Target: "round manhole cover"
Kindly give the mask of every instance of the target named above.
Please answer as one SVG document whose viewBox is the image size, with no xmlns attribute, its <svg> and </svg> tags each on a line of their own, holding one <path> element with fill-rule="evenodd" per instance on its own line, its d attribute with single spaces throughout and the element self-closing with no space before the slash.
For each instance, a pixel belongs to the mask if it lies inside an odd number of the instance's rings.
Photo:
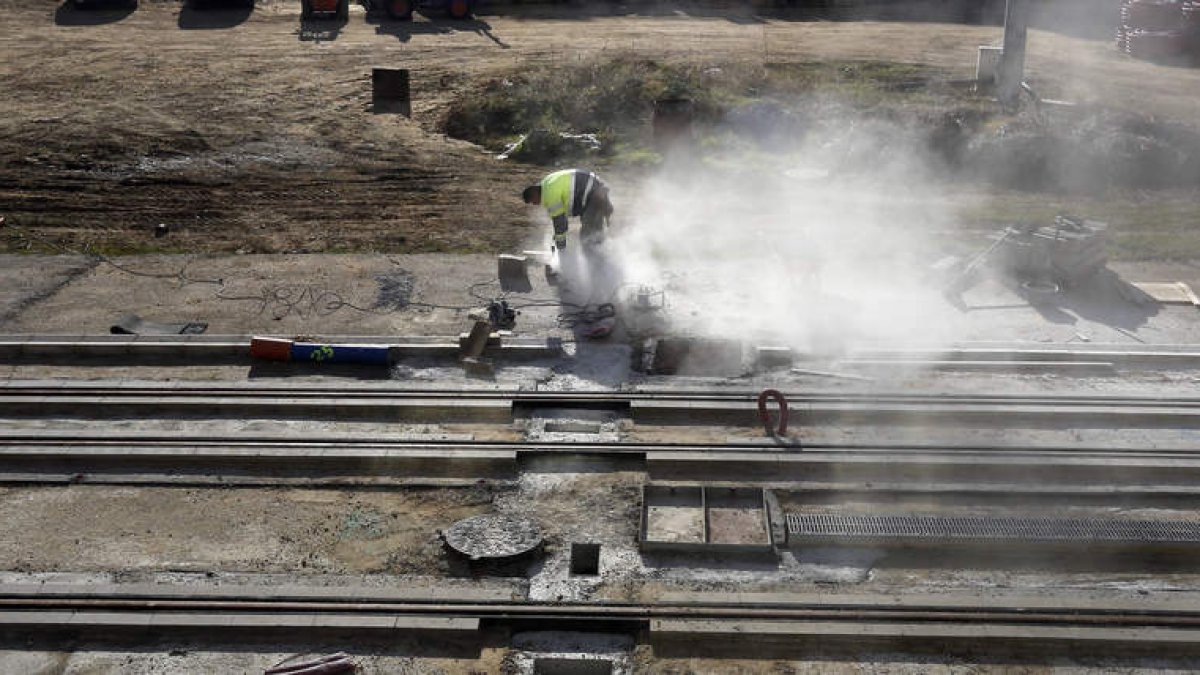
<svg viewBox="0 0 1200 675">
<path fill-rule="evenodd" d="M 444 540 L 450 548 L 472 559 L 500 559 L 514 557 L 530 552 L 541 544 L 542 537 L 538 526 L 530 520 L 499 514 L 485 514 L 467 518 L 459 521 L 443 532 Z"/>
</svg>

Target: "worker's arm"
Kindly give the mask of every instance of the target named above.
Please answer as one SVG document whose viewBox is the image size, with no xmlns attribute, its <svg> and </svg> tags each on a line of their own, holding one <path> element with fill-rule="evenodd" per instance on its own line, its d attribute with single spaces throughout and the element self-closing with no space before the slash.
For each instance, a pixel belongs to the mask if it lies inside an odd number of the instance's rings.
<svg viewBox="0 0 1200 675">
<path fill-rule="evenodd" d="M 557 250 L 565 250 L 566 246 L 568 227 L 568 219 L 565 214 L 561 214 L 552 218 L 554 231 L 553 242 Z"/>
</svg>

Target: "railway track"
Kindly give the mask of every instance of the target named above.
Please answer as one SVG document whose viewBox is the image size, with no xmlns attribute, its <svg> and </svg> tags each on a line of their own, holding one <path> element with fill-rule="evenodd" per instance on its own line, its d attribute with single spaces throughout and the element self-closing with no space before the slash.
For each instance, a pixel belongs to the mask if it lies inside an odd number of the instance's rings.
<svg viewBox="0 0 1200 675">
<path fill-rule="evenodd" d="M 1178 434 L 1200 427 L 1200 398 L 1057 395 L 1024 396 L 899 393 L 787 392 L 794 427 L 851 424 L 919 424 L 1006 429 L 1022 427 L 1162 430 L 1171 437 L 1165 447 L 1081 446 L 1067 442 L 992 444 L 894 441 L 761 444 L 753 439 L 698 443 L 591 440 L 584 434 L 567 434 L 556 440 L 476 441 L 467 436 L 404 440 L 403 435 L 281 431 L 274 433 L 127 432 L 100 425 L 78 431 L 22 428 L 22 421 L 45 419 L 302 419 L 489 423 L 509 428 L 518 419 L 568 417 L 659 425 L 758 426 L 757 391 L 650 389 L 615 392 L 533 392 L 510 388 L 404 390 L 382 384 L 348 386 L 238 383 L 12 381 L 0 385 L 0 446 L 0 482 L 287 485 L 301 482 L 369 485 L 513 478 L 523 461 L 544 456 L 585 455 L 640 462 L 653 480 L 735 481 L 799 485 L 811 490 L 1106 495 L 1189 498 L 1200 495 L 1200 450 Z"/>
<path fill-rule="evenodd" d="M 0 410 L 6 418 L 63 416 L 93 419 L 174 417 L 238 419 L 255 418 L 464 423 L 506 423 L 521 417 L 571 414 L 627 418 L 635 423 L 672 425 L 759 426 L 756 391 L 683 391 L 671 389 L 645 389 L 627 392 L 536 392 L 516 390 L 404 390 L 391 387 L 246 386 L 151 383 L 110 384 L 69 382 L 25 383 L 12 381 L 0 386 Z M 1114 396 L 1016 396 L 1008 395 L 823 393 L 785 392 L 790 410 L 805 424 L 933 424 L 938 423 L 998 427 L 1062 427 L 1200 429 L 1200 399 Z"/>
<path fill-rule="evenodd" d="M 758 485 L 803 491 L 812 497 L 859 495 L 878 499 L 888 495 L 923 495 L 1001 500 L 1013 499 L 1138 504 L 1193 504 L 1200 500 L 1200 451 L 1119 451 L 1033 448 L 973 449 L 958 448 L 848 447 L 775 448 L 738 445 L 576 442 L 556 443 L 453 441 L 436 442 L 275 438 L 96 436 L 2 432 L 0 436 L 0 483 L 262 487 L 333 485 L 337 486 L 470 485 L 482 479 L 502 484 L 516 479 L 525 465 L 558 458 L 590 457 L 645 471 L 652 482 Z"/>
<path fill-rule="evenodd" d="M 1200 642 L 1200 605 L 1190 593 L 1181 597 L 1115 597 L 1096 599 L 1053 593 L 1024 596 L 974 593 L 908 594 L 668 593 L 654 602 L 634 603 L 610 601 L 548 603 L 503 597 L 502 593 L 465 592 L 463 597 L 414 597 L 413 593 L 355 589 L 198 587 L 185 585 L 93 586 L 52 584 L 0 585 L 0 631 L 10 634 L 75 635 L 101 639 L 133 631 L 138 635 L 200 632 L 224 640 L 276 630 L 299 635 L 344 630 L 360 634 L 409 632 L 474 634 L 487 627 L 521 630 L 570 626 L 648 634 L 651 643 L 737 635 L 724 649 L 732 652 L 757 643 L 783 640 L 802 648 L 806 639 L 859 641 L 865 639 L 968 641 L 975 647 L 1000 644 L 1085 645 L 1091 648 L 1123 647 L 1133 643 L 1194 651 Z"/>
</svg>

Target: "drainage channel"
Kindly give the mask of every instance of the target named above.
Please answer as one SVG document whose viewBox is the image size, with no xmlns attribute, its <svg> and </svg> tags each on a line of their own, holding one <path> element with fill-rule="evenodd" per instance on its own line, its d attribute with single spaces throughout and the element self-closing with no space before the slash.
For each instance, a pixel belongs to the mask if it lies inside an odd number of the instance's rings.
<svg viewBox="0 0 1200 675">
<path fill-rule="evenodd" d="M 1145 548 L 1182 546 L 1194 549 L 1200 546 L 1200 522 L 1177 520 L 1064 519 L 1019 517 L 965 517 L 918 515 L 896 516 L 846 514 L 807 514 L 787 513 L 786 520 L 789 546 L 808 546 L 822 544 L 854 545 L 903 544 L 920 545 L 981 544 L 1001 546 L 1017 543 L 1031 545 L 1042 544 Z"/>
</svg>

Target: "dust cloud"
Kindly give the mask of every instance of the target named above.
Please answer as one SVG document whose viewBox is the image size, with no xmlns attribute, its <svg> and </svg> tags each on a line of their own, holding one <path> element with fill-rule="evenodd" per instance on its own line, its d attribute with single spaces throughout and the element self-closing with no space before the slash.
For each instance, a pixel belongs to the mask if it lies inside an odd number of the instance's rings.
<svg viewBox="0 0 1200 675">
<path fill-rule="evenodd" d="M 617 195 L 617 229 L 609 241 L 609 253 L 625 285 L 645 284 L 666 290 L 673 334 L 757 341 L 817 353 L 844 353 L 860 347 L 942 346 L 954 340 L 960 316 L 928 279 L 929 265 L 938 257 L 938 235 L 955 227 L 954 201 L 940 186 L 936 164 L 911 131 L 882 121 L 828 121 L 787 152 L 766 154 L 758 161 L 675 158 L 631 195 Z"/>
</svg>

